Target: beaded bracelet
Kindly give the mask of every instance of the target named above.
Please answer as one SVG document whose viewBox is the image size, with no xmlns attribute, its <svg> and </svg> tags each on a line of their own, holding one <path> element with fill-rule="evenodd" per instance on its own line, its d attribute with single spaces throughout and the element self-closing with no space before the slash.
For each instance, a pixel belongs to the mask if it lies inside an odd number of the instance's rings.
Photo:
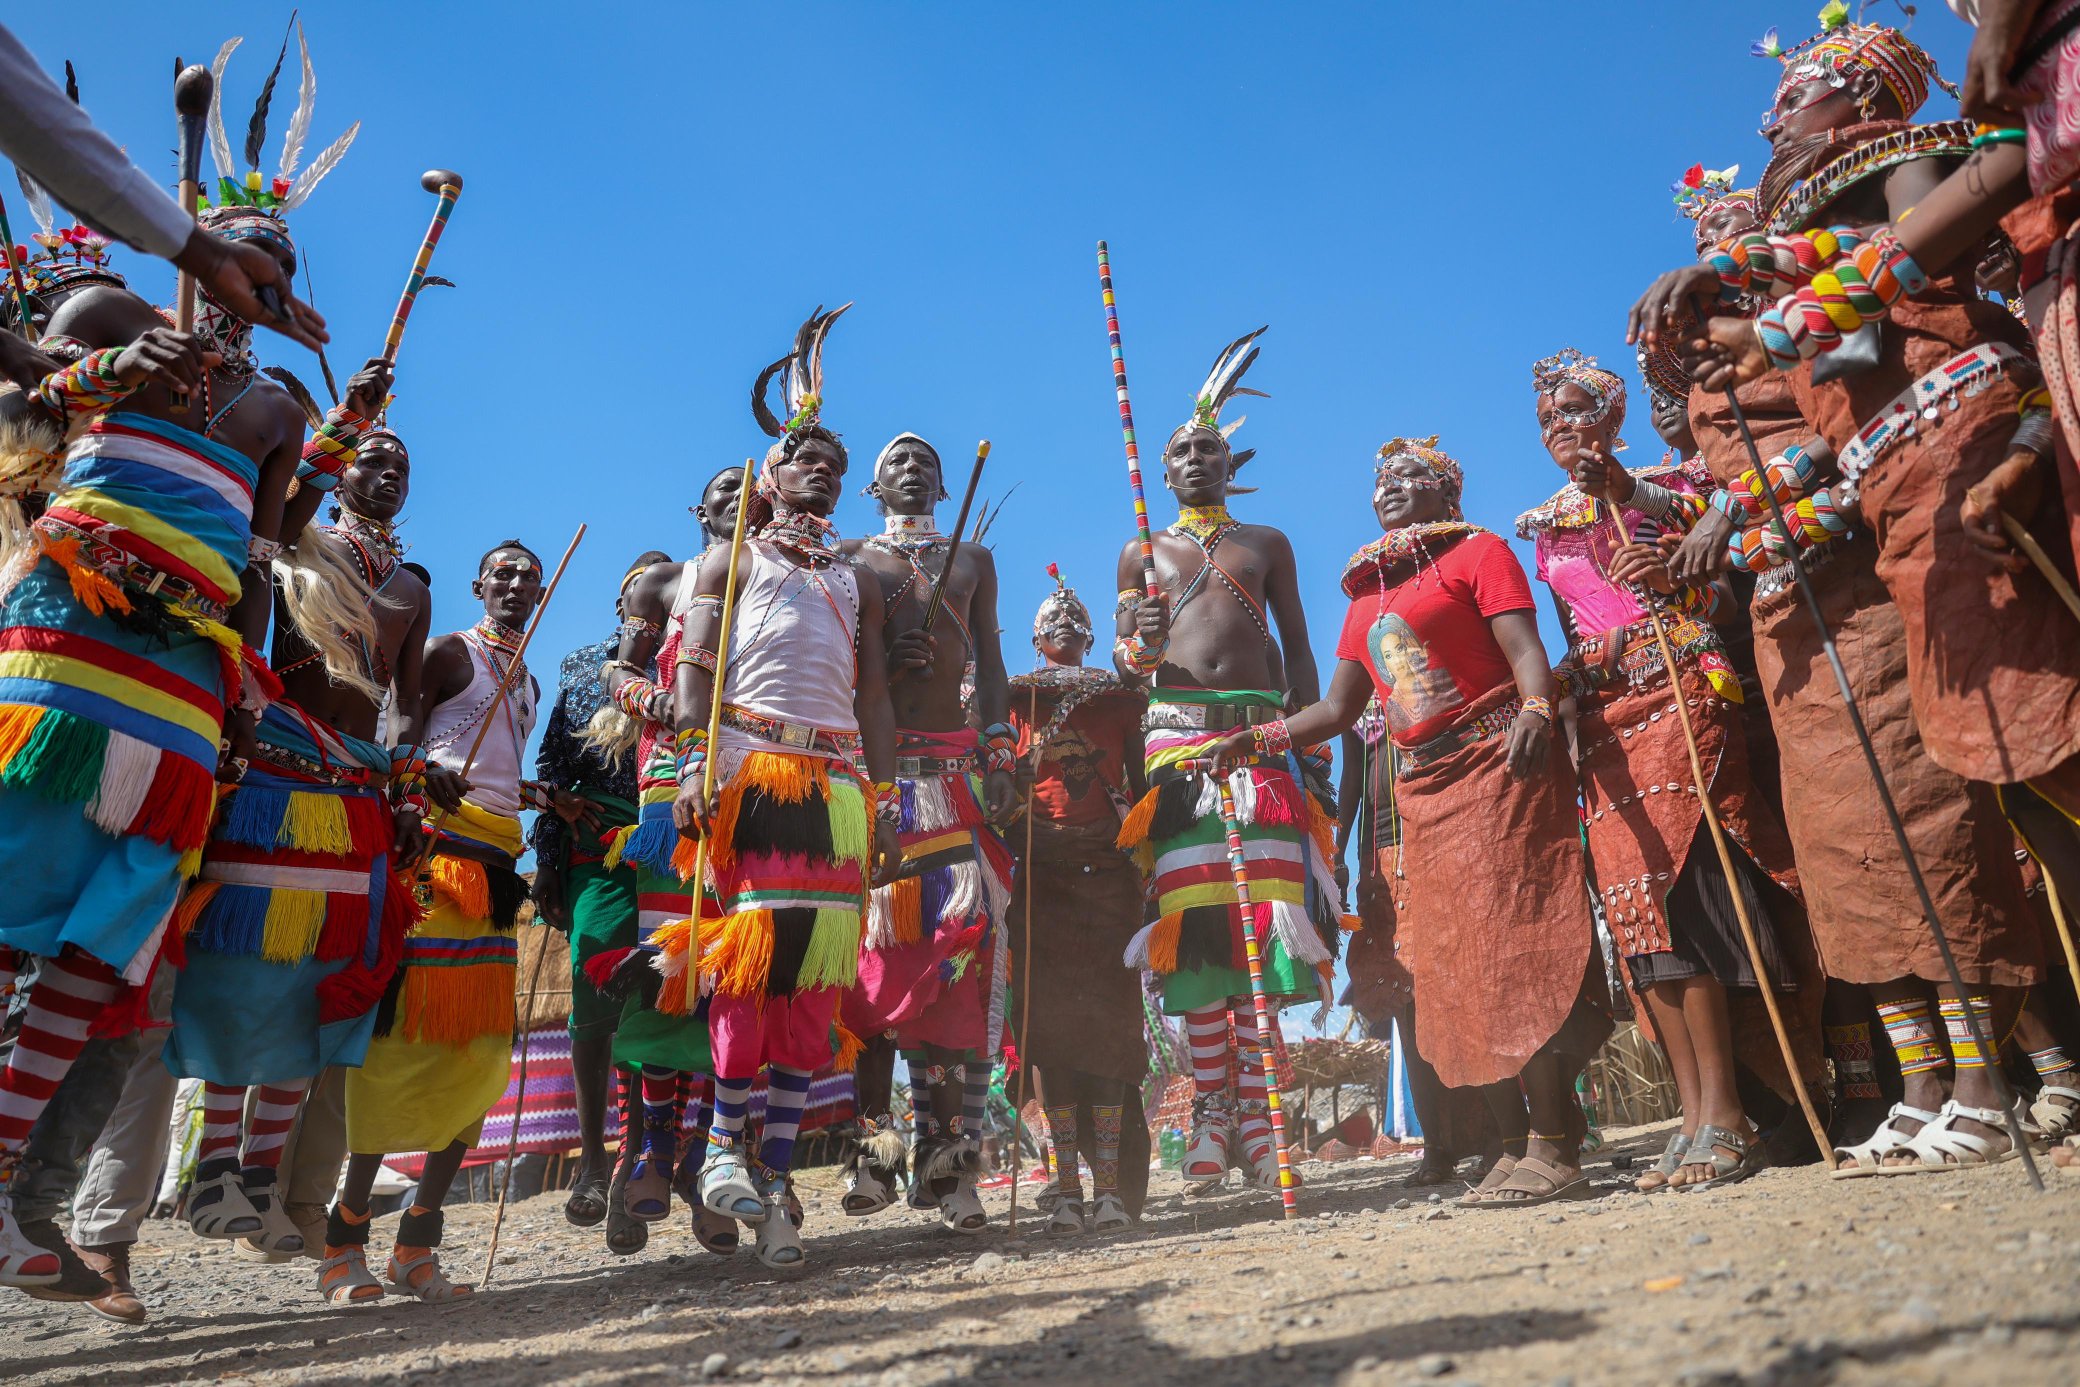
<svg viewBox="0 0 2080 1387">
<path fill-rule="evenodd" d="M 282 552 L 285 546 L 279 541 L 253 536 L 248 539 L 248 565 L 263 567 L 272 563 Z"/>
<path fill-rule="evenodd" d="M 1132 637 L 1121 637 L 1116 643 L 1116 649 L 1121 653 L 1124 663 L 1136 673 L 1151 674 L 1161 666 L 1167 643 L 1150 646 L 1143 643 L 1137 632 Z"/>
<path fill-rule="evenodd" d="M 1553 721 L 1553 712 L 1550 699 L 1539 696 L 1522 698 L 1522 711 L 1531 713 L 1541 718 L 1550 726 Z"/>
<path fill-rule="evenodd" d="M 715 651 L 700 646 L 691 646 L 681 649 L 675 660 L 675 669 L 684 665 L 692 665 L 705 671 L 712 677 L 717 671 L 717 656 Z"/>
<path fill-rule="evenodd" d="M 1822 273 L 1760 314 L 1754 322 L 1759 342 L 1774 368 L 1784 370 L 1835 348 L 1866 321 L 1884 316 L 1901 297 L 1911 297 L 1926 290 L 1929 280 L 1890 227 L 1884 227 L 1855 249 L 1853 259 L 1841 262 L 1831 271 Z"/>
<path fill-rule="evenodd" d="M 124 349 L 111 347 L 99 349 L 45 377 L 34 392 L 37 399 L 68 425 L 74 412 L 91 413 L 106 411 L 140 389 L 145 382 L 126 383 L 116 372 L 115 366 Z"/>
<path fill-rule="evenodd" d="M 1016 735 L 1009 723 L 998 722 L 984 729 L 982 735 L 985 769 L 992 772 L 1013 770 L 1017 762 Z"/>
<path fill-rule="evenodd" d="M 896 782 L 884 780 L 874 783 L 875 814 L 878 818 L 900 828 L 901 818 L 901 791 Z"/>
<path fill-rule="evenodd" d="M 553 790 L 545 782 L 522 778 L 519 783 L 519 795 L 522 808 L 543 812 L 553 812 L 555 800 Z"/>
<path fill-rule="evenodd" d="M 1807 283 L 1832 262 L 1861 243 L 1861 236 L 1853 229 L 1845 226 L 1774 237 L 1760 232 L 1750 233 L 1706 254 L 1702 260 L 1720 279 L 1720 302 L 1731 305 L 1748 292 L 1771 298 Z"/>
<path fill-rule="evenodd" d="M 1252 730 L 1252 739 L 1258 753 L 1267 756 L 1283 755 L 1291 749 L 1293 742 L 1285 719 L 1279 718 L 1270 722 L 1256 725 Z"/>
<path fill-rule="evenodd" d="M 2053 407 L 2053 399 L 2049 391 L 2041 386 L 2025 392 L 2018 401 L 2017 412 L 2025 415 L 2035 410 L 2050 411 Z"/>
<path fill-rule="evenodd" d="M 677 778 L 681 785 L 689 784 L 704 768 L 708 755 L 708 734 L 706 728 L 697 726 L 678 730 L 674 742 Z"/>
<path fill-rule="evenodd" d="M 2026 143 L 2027 131 L 2021 128 L 2003 127 L 1981 124 L 1977 128 L 1970 141 L 1971 147 L 1976 150 L 1995 145 L 2011 143 Z"/>
<path fill-rule="evenodd" d="M 423 820 L 430 816 L 430 802 L 424 794 L 415 793 L 393 797 L 393 808 L 409 810 Z"/>
<path fill-rule="evenodd" d="M 660 690 L 655 681 L 639 674 L 623 681 L 614 689 L 611 697 L 615 706 L 630 717 L 640 720 L 647 719 L 649 703 Z"/>
<path fill-rule="evenodd" d="M 343 472 L 357 461 L 359 443 L 369 421 L 341 403 L 330 409 L 303 449 L 298 469 L 298 480 L 319 490 L 332 490 Z"/>
<path fill-rule="evenodd" d="M 1786 561 L 1795 548 L 1812 548 L 1846 535 L 1852 527 L 1840 511 L 1846 508 L 1835 494 L 1840 488 L 1820 490 L 1785 507 L 1786 517 L 1794 526 L 1793 536 L 1787 536 L 1771 519 L 1736 533 L 1728 541 L 1729 560 L 1735 568 L 1748 572 L 1761 571 Z"/>
</svg>

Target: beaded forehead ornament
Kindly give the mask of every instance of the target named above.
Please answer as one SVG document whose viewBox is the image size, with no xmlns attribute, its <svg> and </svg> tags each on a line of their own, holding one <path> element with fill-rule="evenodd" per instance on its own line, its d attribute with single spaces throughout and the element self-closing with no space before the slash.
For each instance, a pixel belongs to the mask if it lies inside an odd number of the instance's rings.
<svg viewBox="0 0 2080 1387">
<path fill-rule="evenodd" d="M 1571 414 L 1558 408 L 1541 428 L 1542 437 L 1549 438 L 1564 425 L 1592 426 L 1610 417 L 1613 435 L 1622 428 L 1626 411 L 1626 387 L 1621 377 L 1598 366 L 1595 358 L 1570 347 L 1534 363 L 1533 371 L 1535 395 L 1541 399 L 1553 395 L 1564 385 L 1573 384 L 1589 395 L 1595 404 L 1589 411 Z M 1613 449 L 1622 448 L 1624 443 L 1614 438 Z"/>
<path fill-rule="evenodd" d="M 1455 519 L 1463 518 L 1462 502 L 1464 478 L 1463 468 L 1458 462 L 1437 448 L 1438 434 L 1421 438 L 1392 438 L 1377 451 L 1376 476 L 1383 474 L 1395 460 L 1411 460 L 1422 464 L 1434 474 L 1446 505 L 1448 518 Z"/>
<path fill-rule="evenodd" d="M 1064 621 L 1089 644 L 1094 639 L 1089 609 L 1063 581 L 1057 564 L 1050 563 L 1046 570 L 1057 586 L 1041 601 L 1033 625 L 1033 632 L 1036 639 L 1057 622 Z"/>
<path fill-rule="evenodd" d="M 1941 77 L 1933 59 L 1900 30 L 1880 25 L 1849 23 L 1847 5 L 1834 0 L 1819 11 L 1820 32 L 1796 45 L 1784 48 L 1774 27 L 1750 47 L 1752 56 L 1778 59 L 1785 69 L 1774 96 L 1779 105 L 1788 91 L 1812 81 L 1823 80 L 1836 89 L 1845 88 L 1854 77 L 1873 74 L 1897 101 L 1903 116 L 1911 117 L 1926 100 L 1931 80 L 1955 97 L 1958 89 Z"/>
</svg>

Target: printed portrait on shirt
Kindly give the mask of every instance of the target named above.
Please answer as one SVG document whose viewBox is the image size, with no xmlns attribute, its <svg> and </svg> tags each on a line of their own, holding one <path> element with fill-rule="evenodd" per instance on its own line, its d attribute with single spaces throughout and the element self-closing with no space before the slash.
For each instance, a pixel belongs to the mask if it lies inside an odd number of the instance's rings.
<svg viewBox="0 0 2080 1387">
<path fill-rule="evenodd" d="M 1465 704 L 1448 670 L 1433 664 L 1428 649 L 1410 624 L 1398 614 L 1383 613 L 1368 632 L 1367 647 L 1377 684 L 1389 694 L 1385 705 L 1390 727 L 1397 732 L 1453 711 Z"/>
</svg>

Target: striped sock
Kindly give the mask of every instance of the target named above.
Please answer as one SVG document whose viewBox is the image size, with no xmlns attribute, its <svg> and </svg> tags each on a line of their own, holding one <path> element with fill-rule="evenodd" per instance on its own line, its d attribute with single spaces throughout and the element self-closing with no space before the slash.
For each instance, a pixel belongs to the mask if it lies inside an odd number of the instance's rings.
<svg viewBox="0 0 2080 1387">
<path fill-rule="evenodd" d="M 768 1086 L 760 1158 L 761 1163 L 772 1171 L 784 1172 L 790 1169 L 794 1147 L 811 1082 L 811 1071 L 773 1064 L 768 1066 Z"/>
<path fill-rule="evenodd" d="M 1077 1110 L 1074 1104 L 1045 1108 L 1045 1115 L 1056 1164 L 1056 1186 L 1065 1199 L 1081 1200 L 1082 1192 L 1079 1165 L 1079 1152 Z"/>
<path fill-rule="evenodd" d="M 1990 1058 L 1973 1038 L 1967 1021 L 1966 1004 L 1970 1006 L 1972 1015 L 1977 1021 L 1980 1034 L 1987 1037 L 1989 1045 L 1998 1045 L 1991 1034 L 1992 998 L 1985 995 L 1976 995 L 1961 999 L 1943 999 L 1939 1005 L 1954 1063 L 1959 1070 L 1986 1068 Z"/>
<path fill-rule="evenodd" d="M 975 1060 L 963 1065 L 963 1106 L 962 1119 L 964 1132 L 980 1141 L 987 1127 L 987 1112 L 991 1070 L 987 1061 Z"/>
<path fill-rule="evenodd" d="M 278 1168 L 284 1147 L 310 1083 L 308 1079 L 288 1084 L 262 1085 L 255 1095 L 241 1160 L 242 1167 Z"/>
<path fill-rule="evenodd" d="M 2073 1065 L 2061 1046 L 2054 1045 L 2043 1050 L 2028 1052 L 2033 1067 L 2041 1079 L 2049 1080 L 2052 1076 L 2071 1069 Z"/>
<path fill-rule="evenodd" d="M 915 1138 L 922 1140 L 940 1135 L 940 1125 L 936 1117 L 932 1097 L 933 1089 L 946 1079 L 946 1067 L 928 1062 L 922 1052 L 904 1054 L 907 1069 Z"/>
<path fill-rule="evenodd" d="M 82 953 L 46 960 L 30 995 L 16 1045 L 0 1078 L 0 1151 L 18 1152 L 26 1145 L 29 1133 L 85 1044 L 91 1022 L 115 996 L 120 983 L 114 970 L 99 960 Z"/>
<path fill-rule="evenodd" d="M 1123 1105 L 1094 1105 L 1092 1106 L 1094 1143 L 1093 1182 L 1095 1195 L 1118 1194 L 1119 1187 L 1121 1135 L 1123 1128 Z"/>
<path fill-rule="evenodd" d="M 1876 1099 L 1882 1096 L 1872 1058 L 1872 1040 L 1869 1021 L 1843 1026 L 1825 1026 L 1826 1043 L 1833 1062 L 1840 1096 L 1844 1100 Z"/>
<path fill-rule="evenodd" d="M 735 1145 L 741 1138 L 744 1130 L 750 1092 L 755 1081 L 752 1077 L 733 1079 L 716 1076 L 713 1081 L 714 1093 L 714 1116 L 710 1131 L 710 1142 L 722 1145 Z"/>
<path fill-rule="evenodd" d="M 1273 1129 L 1269 1118 L 1268 1093 L 1262 1059 L 1262 1040 L 1253 1014 L 1237 1009 L 1233 1018 L 1236 1051 L 1239 1134 L 1245 1159 L 1258 1160 L 1273 1145 Z"/>
<path fill-rule="evenodd" d="M 216 1160 L 234 1157 L 237 1152 L 247 1086 L 205 1082 L 202 1091 L 202 1121 L 196 1152 L 197 1167 Z"/>
<path fill-rule="evenodd" d="M 675 1155 L 681 1085 L 680 1072 L 665 1067 L 646 1063 L 640 1067 L 643 1113 L 643 1158 L 646 1162 L 671 1164 Z"/>
<path fill-rule="evenodd" d="M 1922 997 L 1895 1002 L 1877 1003 L 1877 1012 L 1896 1055 L 1903 1075 L 1910 1075 L 1943 1068 L 1949 1058 L 1938 1034 L 1928 1001 Z"/>
<path fill-rule="evenodd" d="M 1200 1095 L 1224 1094 L 1227 1090 L 1229 1062 L 1229 1010 L 1224 1004 L 1184 1013 L 1184 1025 L 1191 1055 L 1195 1092 Z"/>
</svg>

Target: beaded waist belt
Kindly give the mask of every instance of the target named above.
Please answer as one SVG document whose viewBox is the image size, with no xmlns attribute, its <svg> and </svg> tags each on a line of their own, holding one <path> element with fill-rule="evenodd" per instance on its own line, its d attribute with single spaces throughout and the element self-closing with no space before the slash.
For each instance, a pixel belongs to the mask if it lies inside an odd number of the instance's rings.
<svg viewBox="0 0 2080 1387">
<path fill-rule="evenodd" d="M 1282 716 L 1278 708 L 1253 705 L 1239 706 L 1226 704 L 1160 703 L 1151 701 L 1143 718 L 1143 730 L 1227 731 L 1244 726 L 1252 726 L 1273 721 Z"/>
<path fill-rule="evenodd" d="M 1601 659 L 1610 638 L 1602 635 L 1581 640 L 1570 654 L 1567 676 L 1568 692 L 1577 696 L 1594 692 L 1621 679 L 1634 689 L 1651 681 L 1664 668 L 1659 644 L 1650 619 L 1628 624 L 1619 636 L 1619 655 L 1607 664 Z M 1669 643 L 1676 658 L 1722 649 L 1722 643 L 1715 629 L 1693 617 L 1666 624 Z"/>
<path fill-rule="evenodd" d="M 894 757 L 895 774 L 899 777 L 913 779 L 927 776 L 945 774 L 973 774 L 979 770 L 979 759 L 972 755 L 951 757 L 907 756 Z"/>
<path fill-rule="evenodd" d="M 229 606 L 206 596 L 195 583 L 147 564 L 97 534 L 47 514 L 34 522 L 34 530 L 54 541 L 76 540 L 78 562 L 100 573 L 126 590 L 160 601 L 182 613 L 192 614 L 222 624 L 228 620 Z"/>
<path fill-rule="evenodd" d="M 852 759 L 861 746 L 859 733 L 825 730 L 806 724 L 791 723 L 766 716 L 733 704 L 724 704 L 720 720 L 723 726 L 746 733 L 760 739 L 798 750 L 815 752 L 837 758 Z"/>
<path fill-rule="evenodd" d="M 1763 570 L 1756 578 L 1750 604 L 1774 597 L 1785 591 L 1796 588 L 1796 572 L 1789 562 Z M 1840 545 L 1824 545 L 1806 551 L 1803 556 L 1804 566 L 1809 573 L 1818 571 L 1832 562 L 1840 551 Z"/>
<path fill-rule="evenodd" d="M 1866 422 L 1840 452 L 1839 467 L 1845 481 L 1856 484 L 1884 453 L 1915 432 L 1920 423 L 1937 421 L 1944 402 L 1954 409 L 1959 395 L 1976 395 L 2012 367 L 2027 363 L 2025 355 L 2004 343 L 1985 343 L 1959 354 L 1921 377 Z"/>
<path fill-rule="evenodd" d="M 1512 726 L 1523 707 L 1522 699 L 1513 699 L 1474 720 L 1411 748 L 1397 748 L 1398 755 L 1404 758 L 1413 766 L 1421 766 L 1434 762 L 1485 739 L 1502 733 Z"/>
</svg>

